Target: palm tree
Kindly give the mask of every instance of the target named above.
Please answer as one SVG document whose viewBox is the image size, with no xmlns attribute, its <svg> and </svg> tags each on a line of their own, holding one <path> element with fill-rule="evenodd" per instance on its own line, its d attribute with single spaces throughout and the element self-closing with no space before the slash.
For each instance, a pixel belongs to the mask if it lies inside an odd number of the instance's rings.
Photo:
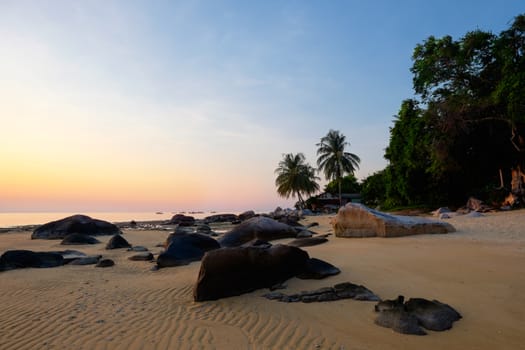
<svg viewBox="0 0 525 350">
<path fill-rule="evenodd" d="M 316 181 L 320 179 L 315 174 L 315 169 L 305 162 L 305 157 L 303 153 L 294 154 L 290 153 L 286 154 L 283 154 L 283 158 L 279 163 L 275 171 L 277 175 L 275 182 L 278 194 L 282 197 L 288 198 L 296 196 L 297 197 L 301 207 L 304 207 L 304 202 L 302 194 L 308 196 L 312 195 L 319 190 L 319 186 Z"/>
<path fill-rule="evenodd" d="M 318 157 L 317 164 L 320 171 L 324 171 L 325 178 L 328 180 L 335 180 L 338 182 L 340 207 L 342 205 L 341 192 L 341 180 L 346 173 L 354 174 L 355 170 L 359 169 L 360 158 L 356 155 L 345 151 L 345 147 L 350 145 L 350 143 L 346 141 L 346 137 L 337 130 L 330 130 L 326 136 L 322 137 L 320 143 L 317 144 L 318 148 L 317 153 Z"/>
</svg>

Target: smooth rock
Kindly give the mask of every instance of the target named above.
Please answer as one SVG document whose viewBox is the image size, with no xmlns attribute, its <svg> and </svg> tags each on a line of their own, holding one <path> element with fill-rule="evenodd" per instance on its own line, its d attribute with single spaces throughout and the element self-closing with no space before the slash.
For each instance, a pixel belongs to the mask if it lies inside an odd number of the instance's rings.
<svg viewBox="0 0 525 350">
<path fill-rule="evenodd" d="M 123 237 L 119 234 L 118 234 L 116 235 L 115 235 L 110 239 L 106 245 L 105 249 L 109 250 L 114 249 L 126 248 L 130 248 L 132 247 L 130 243 Z"/>
<path fill-rule="evenodd" d="M 223 247 L 234 247 L 239 246 L 254 239 L 259 239 L 267 241 L 284 238 L 296 238 L 296 232 L 294 228 L 267 217 L 260 216 L 258 217 L 254 217 L 243 222 L 235 227 L 230 231 L 226 233 L 218 240 L 222 248 Z"/>
<path fill-rule="evenodd" d="M 43 225 L 34 230 L 31 237 L 33 239 L 62 239 L 68 235 L 74 233 L 86 234 L 91 236 L 106 235 L 113 235 L 121 232 L 117 226 L 106 221 L 95 219 L 85 215 L 74 215 L 59 220 L 50 222 Z"/>
<path fill-rule="evenodd" d="M 75 245 L 92 244 L 96 244 L 101 243 L 99 240 L 91 236 L 84 234 L 77 233 L 73 233 L 68 235 L 62 240 L 60 244 L 63 245 Z"/>
</svg>

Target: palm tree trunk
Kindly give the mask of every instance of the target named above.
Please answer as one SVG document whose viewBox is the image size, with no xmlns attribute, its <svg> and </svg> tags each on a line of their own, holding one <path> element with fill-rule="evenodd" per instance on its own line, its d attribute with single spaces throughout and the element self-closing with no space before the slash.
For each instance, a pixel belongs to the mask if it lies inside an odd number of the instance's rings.
<svg viewBox="0 0 525 350">
<path fill-rule="evenodd" d="M 340 177 L 338 180 L 339 199 L 340 208 L 341 206 L 342 208 L 342 195 L 341 184 L 342 180 Z"/>
</svg>

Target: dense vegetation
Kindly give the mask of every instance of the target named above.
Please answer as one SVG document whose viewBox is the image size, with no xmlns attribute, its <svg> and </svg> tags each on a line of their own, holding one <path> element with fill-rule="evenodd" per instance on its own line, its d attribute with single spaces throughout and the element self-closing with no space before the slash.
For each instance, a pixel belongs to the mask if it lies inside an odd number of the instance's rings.
<svg viewBox="0 0 525 350">
<path fill-rule="evenodd" d="M 390 142 L 384 154 L 389 163 L 386 169 L 371 176 L 363 182 L 363 196 L 367 203 L 381 203 L 384 207 L 407 206 L 421 204 L 432 205 L 465 203 L 467 198 L 472 195 L 488 200 L 499 200 L 509 189 L 501 188 L 500 170 L 505 184 L 510 184 L 510 170 L 524 165 L 525 155 L 525 15 L 518 15 L 509 28 L 498 35 L 478 30 L 470 32 L 457 41 L 448 36 L 441 38 L 430 37 L 415 48 L 413 55 L 413 88 L 419 100 L 413 99 L 403 101 L 399 112 L 390 131 Z"/>
</svg>

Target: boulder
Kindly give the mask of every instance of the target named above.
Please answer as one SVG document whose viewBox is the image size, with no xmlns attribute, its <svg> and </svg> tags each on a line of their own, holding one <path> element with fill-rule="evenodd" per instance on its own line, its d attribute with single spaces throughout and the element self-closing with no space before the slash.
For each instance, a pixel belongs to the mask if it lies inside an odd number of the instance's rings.
<svg viewBox="0 0 525 350">
<path fill-rule="evenodd" d="M 68 235 L 64 238 L 60 244 L 63 245 L 75 245 L 92 244 L 96 244 L 101 243 L 99 240 L 91 236 L 85 234 L 77 233 L 73 233 Z"/>
<path fill-rule="evenodd" d="M 309 257 L 307 253 L 299 248 L 285 245 L 274 245 L 268 248 L 261 248 L 252 246 L 244 247 L 223 248 L 207 252 L 202 260 L 198 278 L 194 290 L 194 301 L 215 300 L 221 298 L 243 294 L 262 288 L 270 288 L 302 272 Z"/>
<path fill-rule="evenodd" d="M 195 223 L 195 218 L 192 216 L 188 216 L 181 214 L 176 214 L 169 220 L 168 224 L 183 226 L 187 227 L 188 226 L 193 226 Z"/>
<path fill-rule="evenodd" d="M 35 252 L 28 250 L 9 250 L 0 255 L 0 271 L 9 270 L 19 268 L 45 268 L 61 266 L 64 264 L 64 257 L 58 252 Z"/>
<path fill-rule="evenodd" d="M 410 298 L 405 304 L 405 308 L 408 312 L 416 317 L 420 325 L 429 330 L 438 331 L 443 331 L 452 328 L 453 323 L 463 317 L 454 309 L 448 305 L 435 300 L 430 301 L 422 298 Z"/>
<path fill-rule="evenodd" d="M 239 217 L 237 215 L 233 214 L 216 214 L 214 215 L 208 216 L 204 218 L 204 222 L 207 224 L 214 223 L 223 223 L 227 222 L 234 223 L 239 221 Z"/>
<path fill-rule="evenodd" d="M 222 247 L 234 247 L 239 246 L 254 239 L 258 239 L 267 241 L 284 238 L 295 238 L 297 234 L 295 229 L 292 227 L 267 217 L 260 216 L 258 217 L 254 217 L 243 222 L 222 236 L 218 241 Z"/>
<path fill-rule="evenodd" d="M 315 258 L 309 258 L 306 263 L 304 270 L 299 274 L 297 276 L 298 278 L 303 279 L 322 279 L 331 276 L 339 274 L 341 272 L 340 269 L 329 263 L 319 259 Z"/>
<path fill-rule="evenodd" d="M 70 265 L 90 265 L 97 264 L 102 257 L 101 255 L 95 255 L 93 256 L 88 256 L 75 259 L 68 263 Z"/>
<path fill-rule="evenodd" d="M 391 328 L 397 332 L 407 334 L 424 335 L 427 333 L 421 328 L 423 327 L 429 330 L 438 331 L 442 331 L 450 329 L 455 321 L 461 319 L 461 315 L 449 305 L 440 302 L 436 300 L 431 301 L 421 298 L 413 298 L 405 303 L 403 295 L 394 300 L 390 300 L 380 301 L 375 307 L 375 311 L 378 313 L 374 323 L 384 327 Z"/>
<path fill-rule="evenodd" d="M 340 208 L 337 214 L 332 220 L 331 224 L 337 237 L 395 237 L 419 234 L 439 234 L 455 232 L 455 228 L 450 224 L 445 222 L 432 220 L 422 217 L 393 215 L 374 210 L 358 203 L 349 203 Z"/>
<path fill-rule="evenodd" d="M 113 249 L 126 248 L 130 248 L 132 247 L 130 243 L 123 237 L 119 234 L 116 234 L 110 239 L 106 245 L 105 249 L 109 250 Z"/>
<path fill-rule="evenodd" d="M 166 250 L 157 257 L 157 264 L 158 268 L 185 265 L 191 262 L 201 260 L 205 253 L 211 250 L 220 248 L 219 244 L 215 239 L 203 234 L 195 233 L 173 233 L 168 237 Z"/>
<path fill-rule="evenodd" d="M 92 219 L 91 217 L 83 215 L 74 215 L 60 220 L 49 222 L 35 229 L 32 234 L 31 239 L 63 239 L 68 235 L 74 233 L 84 234 L 93 236 L 104 235 L 112 235 L 120 233 L 119 228 L 115 225 L 108 222 L 96 219 Z"/>
</svg>

